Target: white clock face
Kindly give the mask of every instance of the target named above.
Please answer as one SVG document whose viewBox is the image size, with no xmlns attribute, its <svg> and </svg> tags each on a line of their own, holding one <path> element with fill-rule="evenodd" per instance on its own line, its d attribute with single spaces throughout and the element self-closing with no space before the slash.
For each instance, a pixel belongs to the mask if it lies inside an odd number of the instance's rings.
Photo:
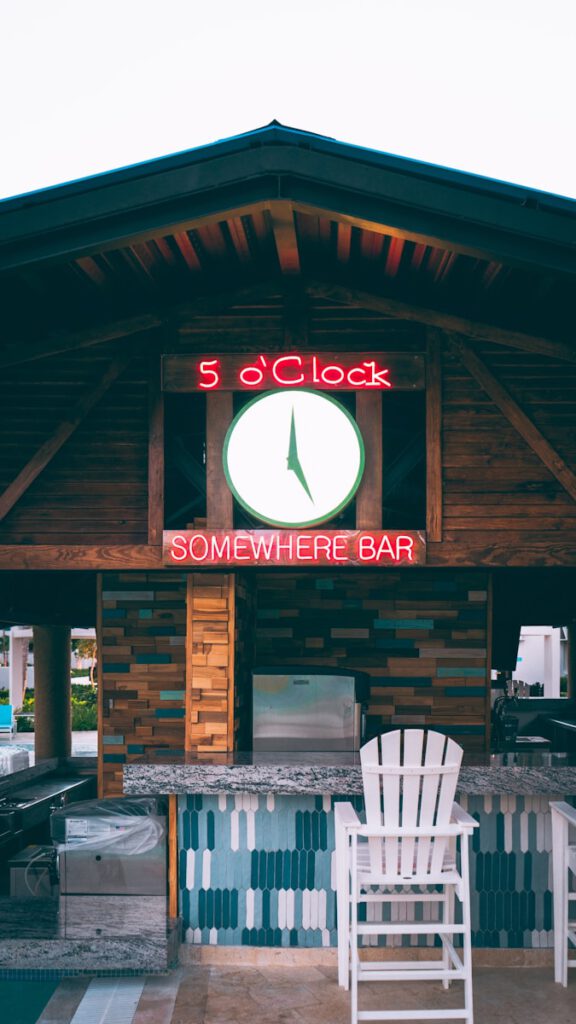
<svg viewBox="0 0 576 1024">
<path fill-rule="evenodd" d="M 233 420 L 225 439 L 223 455 L 224 470 L 229 486 L 239 503 L 254 516 L 268 524 L 287 527 L 305 527 L 321 523 L 333 517 L 351 500 L 360 482 L 364 466 L 364 448 L 361 435 L 352 416 L 339 402 L 325 394 L 303 389 L 263 393 L 249 402 Z"/>
</svg>

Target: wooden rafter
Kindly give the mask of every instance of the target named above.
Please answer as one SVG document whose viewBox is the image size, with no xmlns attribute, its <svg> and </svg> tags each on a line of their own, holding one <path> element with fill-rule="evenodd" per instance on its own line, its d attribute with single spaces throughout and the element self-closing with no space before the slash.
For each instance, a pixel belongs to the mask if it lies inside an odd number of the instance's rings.
<svg viewBox="0 0 576 1024">
<path fill-rule="evenodd" d="M 270 201 L 269 208 L 272 226 L 280 266 L 283 274 L 291 275 L 300 274 L 300 258 L 292 205 L 284 201 Z"/>
<path fill-rule="evenodd" d="M 433 328 L 429 328 L 427 334 L 426 387 L 426 487 L 427 492 L 426 509 L 426 522 L 427 539 L 431 542 L 442 541 L 442 340 L 441 333 Z"/>
<path fill-rule="evenodd" d="M 576 348 L 564 343 L 503 328 L 417 305 L 335 284 L 315 281 L 308 281 L 307 287 L 310 294 L 315 297 L 333 300 L 344 304 L 361 307 L 405 320 L 417 322 L 455 332 L 476 340 L 488 341 L 495 344 L 540 354 L 567 362 L 576 363 Z"/>
<path fill-rule="evenodd" d="M 146 313 L 138 316 L 122 319 L 97 327 L 93 327 L 76 333 L 53 335 L 29 344 L 13 344 L 0 352 L 0 369 L 35 361 L 74 350 L 95 346 L 157 328 L 162 322 L 161 316 L 154 313 Z"/>
<path fill-rule="evenodd" d="M 490 369 L 463 339 L 448 335 L 449 345 L 473 377 L 489 396 L 510 423 L 523 438 L 538 457 L 572 498 L 576 502 L 576 474 L 570 469 L 556 450 L 545 438 L 538 428 L 520 407 Z"/>
<path fill-rule="evenodd" d="M 37 451 L 0 497 L 0 520 L 1 522 L 81 423 L 126 368 L 134 356 L 133 349 L 124 352 L 112 361 L 98 382 L 83 397 L 77 404 L 69 416 L 62 420 L 54 432 Z"/>
</svg>

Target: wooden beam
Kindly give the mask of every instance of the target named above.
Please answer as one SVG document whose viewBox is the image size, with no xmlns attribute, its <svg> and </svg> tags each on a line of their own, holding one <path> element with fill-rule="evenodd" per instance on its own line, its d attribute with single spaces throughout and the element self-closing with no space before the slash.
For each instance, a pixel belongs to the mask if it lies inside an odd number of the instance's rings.
<svg viewBox="0 0 576 1024">
<path fill-rule="evenodd" d="M 112 361 L 97 384 L 89 390 L 77 404 L 70 416 L 62 420 L 52 435 L 37 451 L 0 497 L 0 522 L 6 516 L 67 440 L 126 368 L 133 358 L 134 352 L 130 350 L 124 352 Z"/>
<path fill-rule="evenodd" d="M 270 201 L 269 206 L 272 226 L 280 267 L 283 274 L 290 275 L 296 275 L 300 273 L 300 260 L 293 208 L 290 203 L 283 201 Z"/>
<path fill-rule="evenodd" d="M 545 438 L 537 427 L 523 411 L 509 393 L 483 361 L 464 340 L 449 336 L 449 345 L 476 381 L 485 391 L 510 423 L 523 438 L 538 457 L 572 498 L 576 502 L 576 475 L 567 465 L 559 454 Z"/>
<path fill-rule="evenodd" d="M 162 546 L 135 545 L 12 545 L 0 545 L 0 570 L 91 570 L 98 571 L 150 570 L 163 568 Z"/>
<path fill-rule="evenodd" d="M 426 532 L 428 541 L 437 542 L 442 540 L 442 354 L 442 338 L 440 332 L 430 327 L 427 334 L 426 387 Z"/>
<path fill-rule="evenodd" d="M 365 442 L 365 466 L 363 478 L 356 497 L 356 529 L 371 529 L 378 530 L 382 528 L 382 469 L 383 455 L 382 432 L 382 392 L 359 391 L 356 396 L 356 420 Z"/>
<path fill-rule="evenodd" d="M 164 397 L 161 387 L 161 375 L 160 354 L 156 346 L 149 359 L 148 404 L 148 543 L 152 545 L 161 544 L 164 525 Z"/>
<path fill-rule="evenodd" d="M 417 322 L 455 332 L 473 339 L 540 354 L 567 362 L 576 363 L 576 348 L 568 344 L 503 328 L 417 305 L 335 284 L 313 281 L 309 281 L 306 288 L 313 297 L 329 299 L 345 304 L 364 308 L 409 321 Z"/>
<path fill-rule="evenodd" d="M 0 352 L 0 369 L 35 361 L 51 356 L 95 346 L 156 328 L 163 322 L 159 314 L 147 313 L 137 316 L 118 320 L 98 327 L 94 327 L 72 334 L 51 335 L 35 342 L 12 344 Z"/>
<path fill-rule="evenodd" d="M 233 498 L 225 478 L 222 460 L 223 447 L 226 434 L 233 417 L 233 392 L 213 392 L 206 395 L 206 473 L 207 495 L 207 527 L 212 529 L 216 528 L 233 529 Z"/>
</svg>

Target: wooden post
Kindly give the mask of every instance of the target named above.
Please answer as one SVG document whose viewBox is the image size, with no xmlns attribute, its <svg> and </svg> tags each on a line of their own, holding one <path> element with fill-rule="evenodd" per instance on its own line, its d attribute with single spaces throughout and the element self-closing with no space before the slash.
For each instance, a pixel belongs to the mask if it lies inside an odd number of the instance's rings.
<svg viewBox="0 0 576 1024">
<path fill-rule="evenodd" d="M 491 714 L 492 710 L 491 697 L 492 648 L 493 644 L 493 574 L 489 572 L 487 589 L 486 622 L 486 691 L 485 714 L 485 750 L 490 752 L 491 746 Z"/>
<path fill-rule="evenodd" d="M 158 350 L 154 347 L 149 360 L 148 423 L 148 545 L 158 545 L 162 544 L 162 533 L 164 525 L 164 398 L 161 388 L 160 358 Z"/>
<path fill-rule="evenodd" d="M 573 621 L 567 625 L 567 697 L 572 700 L 576 695 L 576 622 Z"/>
<path fill-rule="evenodd" d="M 382 397 L 380 392 L 359 391 L 356 395 L 356 420 L 365 442 L 365 466 L 363 478 L 356 497 L 356 528 L 361 529 L 382 529 L 382 466 L 383 456 L 382 433 Z"/>
<path fill-rule="evenodd" d="M 170 794 L 168 798 L 168 918 L 173 919 L 178 918 L 178 823 L 177 798 L 176 794 Z"/>
<path fill-rule="evenodd" d="M 104 693 L 104 680 L 102 616 L 102 601 L 103 579 L 102 573 L 98 573 L 96 579 L 96 631 L 97 653 L 97 732 L 97 790 L 99 799 L 104 798 L 104 774 L 103 757 L 104 747 L 103 743 Z"/>
<path fill-rule="evenodd" d="M 71 700 L 70 671 L 71 667 L 70 628 L 63 626 L 33 626 L 35 682 L 35 752 L 36 762 L 44 759 L 69 757 L 71 753 Z"/>
<path fill-rule="evenodd" d="M 439 332 L 430 328 L 427 333 L 426 390 L 426 531 L 428 542 L 442 542 L 442 503 L 443 499 L 442 488 L 442 340 Z"/>
<path fill-rule="evenodd" d="M 210 393 L 206 397 L 206 473 L 207 495 L 207 528 L 233 529 L 233 503 L 232 494 L 227 484 L 223 470 L 222 455 L 225 436 L 233 416 L 233 394 L 229 392 Z"/>
</svg>

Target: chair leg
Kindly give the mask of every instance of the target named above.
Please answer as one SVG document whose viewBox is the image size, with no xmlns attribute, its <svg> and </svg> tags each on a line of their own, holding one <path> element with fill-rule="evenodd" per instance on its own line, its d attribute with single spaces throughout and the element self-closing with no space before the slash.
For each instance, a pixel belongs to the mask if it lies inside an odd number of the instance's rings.
<svg viewBox="0 0 576 1024">
<path fill-rule="evenodd" d="M 349 985 L 350 939 L 350 902 L 349 897 L 350 885 L 349 838 L 338 829 L 335 838 L 336 842 L 337 900 L 337 932 L 338 954 L 338 985 L 348 991 Z"/>
<path fill-rule="evenodd" d="M 352 835 L 351 863 L 350 928 L 350 975 L 351 997 L 351 1024 L 357 1024 L 358 1020 L 358 893 L 357 870 L 357 836 Z"/>
<path fill-rule="evenodd" d="M 559 814 L 552 812 L 552 844 L 553 866 L 553 897 L 554 919 L 554 956 L 555 982 L 567 987 L 568 965 L 568 883 L 566 857 L 566 850 L 568 843 L 568 829 L 566 821 Z"/>
<path fill-rule="evenodd" d="M 464 1004 L 467 1015 L 466 1019 L 469 1024 L 473 1024 L 473 1001 L 472 968 L 471 925 L 470 892 L 468 836 L 464 834 L 461 838 L 461 868 L 462 888 L 461 892 L 462 912 L 462 922 L 464 926 L 463 943 L 463 960 L 465 973 L 464 982 Z"/>
<path fill-rule="evenodd" d="M 455 897 L 454 886 L 446 886 L 444 891 L 443 912 L 443 922 L 449 924 L 454 923 Z M 450 969 L 451 960 L 447 951 L 444 947 L 442 961 L 443 959 L 443 965 L 446 970 Z M 451 982 L 447 977 L 442 983 L 444 989 L 449 989 Z"/>
</svg>

